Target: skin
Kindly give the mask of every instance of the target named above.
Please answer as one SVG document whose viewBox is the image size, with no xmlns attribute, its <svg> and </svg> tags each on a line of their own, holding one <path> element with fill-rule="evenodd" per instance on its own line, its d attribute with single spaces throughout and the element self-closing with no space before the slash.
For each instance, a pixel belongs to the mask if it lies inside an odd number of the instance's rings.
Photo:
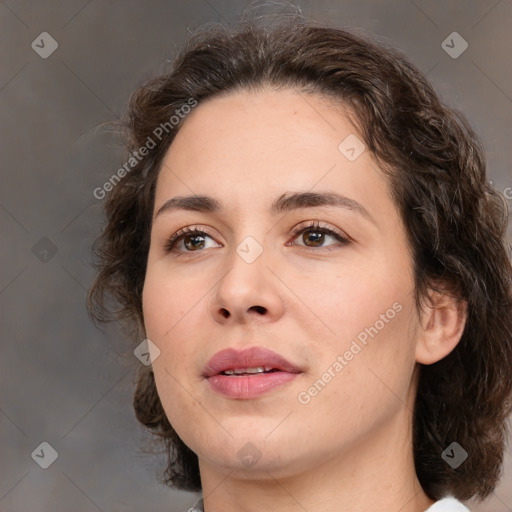
<svg viewBox="0 0 512 512">
<path fill-rule="evenodd" d="M 174 210 L 154 216 L 143 297 L 143 308 L 147 337 L 161 350 L 153 365 L 158 392 L 168 418 L 183 441 L 198 455 L 206 512 L 259 511 L 424 511 L 434 502 L 422 491 L 414 470 L 412 446 L 412 418 L 419 363 L 430 364 L 450 353 L 460 339 L 465 319 L 465 307 L 454 305 L 446 295 L 435 296 L 437 308 L 427 308 L 420 317 L 414 307 L 412 261 L 400 215 L 389 193 L 387 183 L 368 150 L 351 162 L 337 149 L 341 141 L 358 130 L 322 96 L 268 88 L 256 93 L 239 92 L 201 102 L 187 117 L 165 157 L 157 183 L 154 213 L 171 197 L 198 194 L 213 196 L 224 206 L 220 213 Z M 290 382 L 256 399 L 236 400 L 215 393 L 201 374 L 208 360 L 221 349 L 261 346 L 275 351 L 304 371 Z M 327 206 L 301 209 L 275 215 L 270 212 L 270 203 L 289 191 L 339 192 L 365 206 L 374 222 L 353 210 Z M 397 302 L 402 309 L 337 372 L 331 367 L 362 331 L 374 324 Z M 346 245 L 327 234 L 319 244 L 315 244 L 317 229 L 293 236 L 293 227 L 316 220 L 350 238 Z M 178 252 L 165 252 L 166 239 L 185 226 L 209 229 L 195 246 L 193 236 L 178 243 Z M 247 235 L 253 237 L 264 251 L 250 264 L 235 251 Z M 297 399 L 330 369 L 335 376 L 305 405 Z M 250 441 L 259 460 L 250 467 L 239 457 Z"/>
</svg>

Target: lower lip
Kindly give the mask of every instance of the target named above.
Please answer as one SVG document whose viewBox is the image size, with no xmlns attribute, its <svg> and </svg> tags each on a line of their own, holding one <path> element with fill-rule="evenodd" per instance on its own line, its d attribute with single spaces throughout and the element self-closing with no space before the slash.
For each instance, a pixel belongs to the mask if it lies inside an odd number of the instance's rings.
<svg viewBox="0 0 512 512">
<path fill-rule="evenodd" d="M 207 379 L 213 390 L 223 395 L 231 398 L 246 399 L 254 398 L 262 395 L 290 381 L 299 375 L 298 373 L 279 372 L 263 373 L 250 375 L 234 376 L 219 374 L 212 376 Z"/>
</svg>

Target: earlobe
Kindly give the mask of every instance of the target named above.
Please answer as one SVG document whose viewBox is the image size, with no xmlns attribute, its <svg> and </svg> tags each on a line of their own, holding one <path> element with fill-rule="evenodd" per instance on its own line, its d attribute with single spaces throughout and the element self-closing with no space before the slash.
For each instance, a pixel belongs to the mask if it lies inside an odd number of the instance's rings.
<svg viewBox="0 0 512 512">
<path fill-rule="evenodd" d="M 436 291 L 433 297 L 433 306 L 429 306 L 425 308 L 421 321 L 421 330 L 416 343 L 416 361 L 427 365 L 432 364 L 442 359 L 450 353 L 458 344 L 462 336 L 467 318 L 467 301 L 463 300 L 459 300 L 447 294 L 442 294 Z"/>
</svg>

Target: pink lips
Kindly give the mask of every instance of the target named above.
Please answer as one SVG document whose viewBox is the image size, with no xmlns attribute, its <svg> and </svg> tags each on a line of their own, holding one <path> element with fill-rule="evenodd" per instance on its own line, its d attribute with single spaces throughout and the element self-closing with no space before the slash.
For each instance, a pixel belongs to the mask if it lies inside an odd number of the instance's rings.
<svg viewBox="0 0 512 512">
<path fill-rule="evenodd" d="M 214 355 L 207 364 L 203 373 L 214 391 L 231 398 L 247 399 L 257 397 L 293 379 L 303 372 L 278 354 L 270 350 L 256 347 L 240 351 L 233 349 L 225 349 Z M 265 372 L 252 373 L 257 369 L 266 368 Z M 250 370 L 246 373 L 239 373 L 244 370 Z M 222 372 L 229 372 L 228 376 Z M 233 374 L 236 370 L 237 374 Z"/>
</svg>

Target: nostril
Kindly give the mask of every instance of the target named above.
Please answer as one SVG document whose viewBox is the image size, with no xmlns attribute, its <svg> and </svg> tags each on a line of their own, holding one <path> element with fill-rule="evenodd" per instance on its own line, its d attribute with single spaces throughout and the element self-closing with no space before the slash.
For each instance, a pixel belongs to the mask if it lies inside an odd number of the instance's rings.
<svg viewBox="0 0 512 512">
<path fill-rule="evenodd" d="M 221 314 L 222 314 L 224 318 L 228 318 L 230 315 L 230 313 L 224 308 L 221 309 Z"/>
<path fill-rule="evenodd" d="M 257 311 L 258 313 L 263 314 L 266 312 L 266 308 L 261 306 L 254 306 L 250 308 L 250 310 L 252 309 Z"/>
</svg>

